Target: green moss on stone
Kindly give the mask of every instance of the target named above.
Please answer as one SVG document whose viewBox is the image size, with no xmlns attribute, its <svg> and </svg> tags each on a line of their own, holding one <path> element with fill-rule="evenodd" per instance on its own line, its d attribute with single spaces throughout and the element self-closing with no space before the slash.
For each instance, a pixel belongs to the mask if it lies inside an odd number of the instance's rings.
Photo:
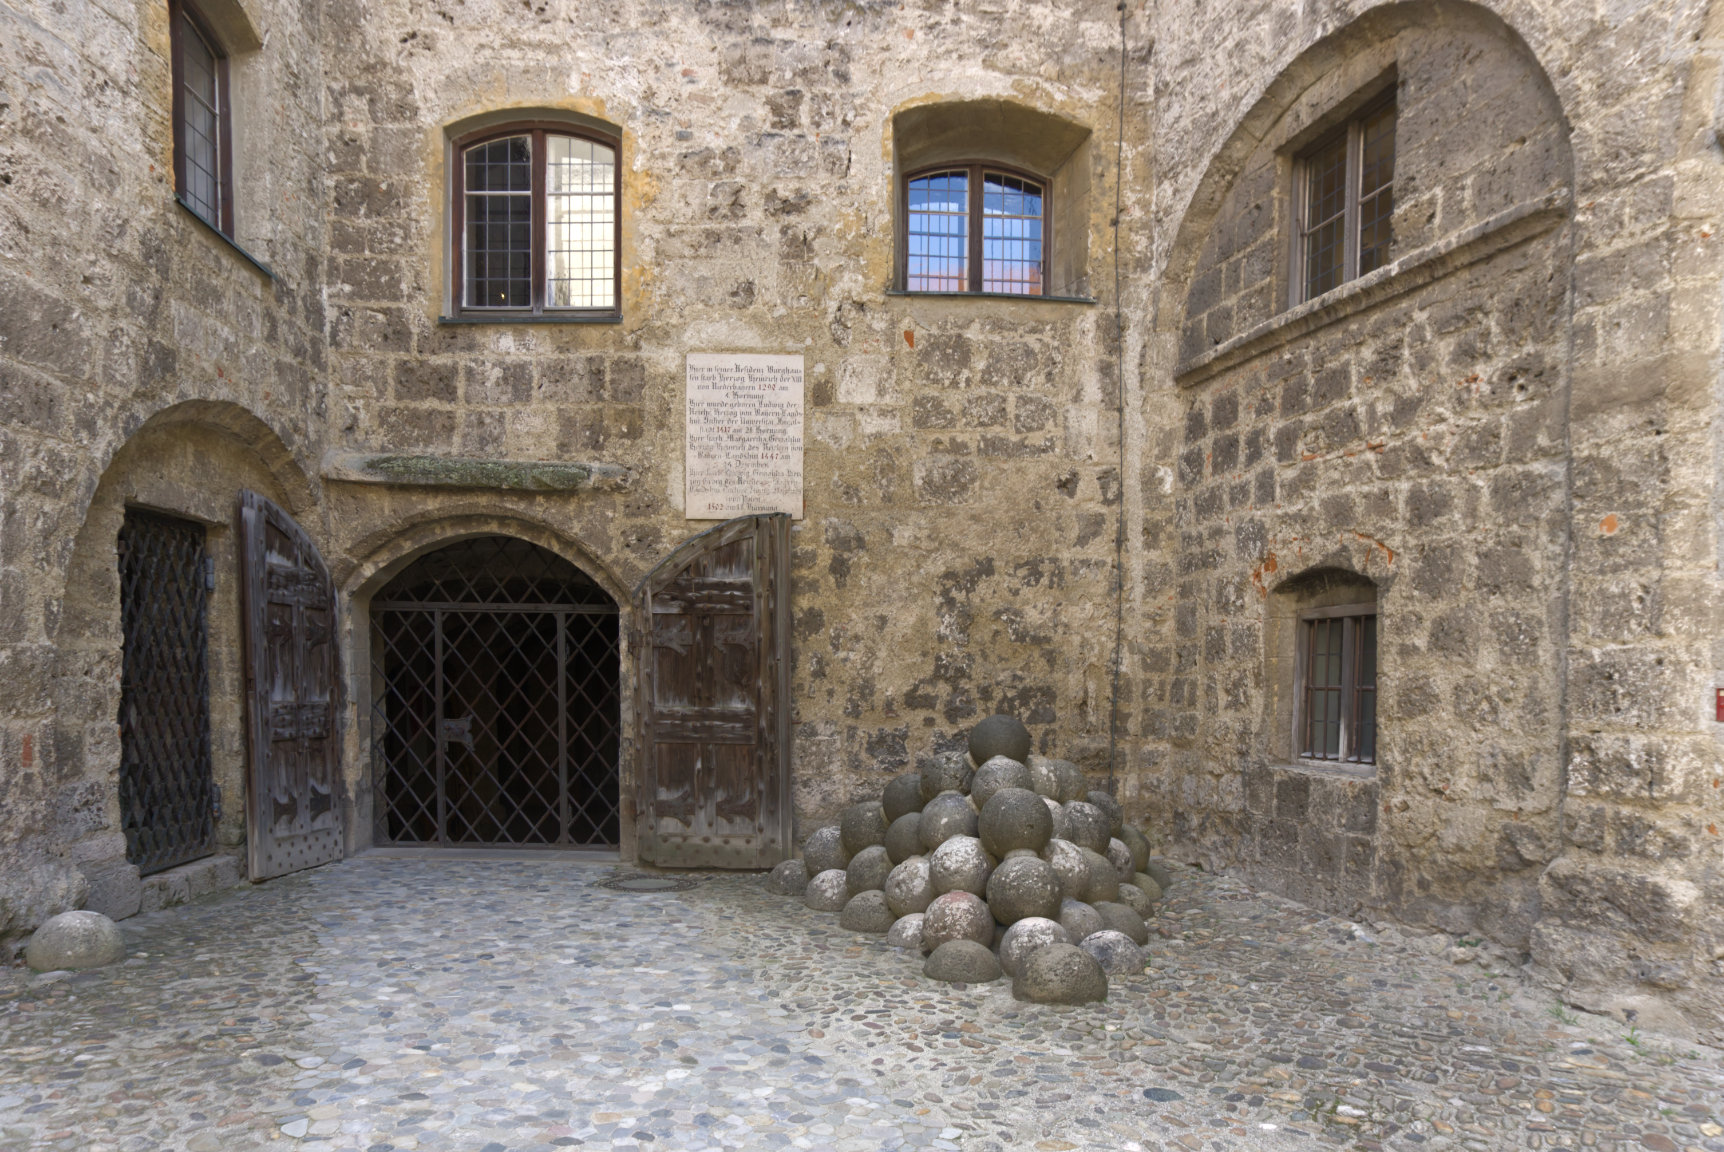
<svg viewBox="0 0 1724 1152">
<path fill-rule="evenodd" d="M 363 465 L 365 469 L 394 482 L 426 485 L 533 491 L 569 491 L 589 486 L 593 472 L 587 464 L 485 460 L 413 455 L 381 455 L 367 458 Z"/>
</svg>

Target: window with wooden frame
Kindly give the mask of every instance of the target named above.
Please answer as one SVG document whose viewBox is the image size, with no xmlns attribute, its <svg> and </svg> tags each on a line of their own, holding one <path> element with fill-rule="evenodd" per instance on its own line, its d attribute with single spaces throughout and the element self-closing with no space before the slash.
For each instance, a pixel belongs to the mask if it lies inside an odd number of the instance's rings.
<svg viewBox="0 0 1724 1152">
<path fill-rule="evenodd" d="M 1318 297 L 1340 284 L 1387 264 L 1391 235 L 1396 108 L 1393 89 L 1383 98 L 1377 100 L 1301 154 L 1296 161 L 1294 189 L 1296 233 L 1293 257 L 1293 304 Z"/>
<path fill-rule="evenodd" d="M 905 291 L 935 293 L 981 293 L 1040 296 L 1046 294 L 1046 256 L 1050 239 L 1046 180 L 987 163 L 948 164 L 908 175 L 902 187 L 900 257 Z"/>
<path fill-rule="evenodd" d="M 186 0 L 169 0 L 175 185 L 178 200 L 218 232 L 232 239 L 234 231 L 232 122 L 227 54 L 200 13 Z"/>
<path fill-rule="evenodd" d="M 1376 763 L 1377 607 L 1369 603 L 1303 610 L 1299 615 L 1296 675 L 1294 746 L 1300 758 L 1369 766 Z"/>
<path fill-rule="evenodd" d="M 469 317 L 609 318 L 618 315 L 620 296 L 620 190 L 619 140 L 568 124 L 533 122 L 493 127 L 455 141 L 452 186 L 451 300 L 456 314 Z"/>
</svg>

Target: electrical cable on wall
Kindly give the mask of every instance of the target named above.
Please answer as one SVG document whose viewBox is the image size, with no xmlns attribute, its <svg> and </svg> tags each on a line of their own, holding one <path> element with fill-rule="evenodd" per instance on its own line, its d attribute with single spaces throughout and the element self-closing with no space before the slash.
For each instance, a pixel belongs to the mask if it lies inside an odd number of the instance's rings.
<svg viewBox="0 0 1724 1152">
<path fill-rule="evenodd" d="M 1119 721 L 1119 696 L 1123 641 L 1123 558 L 1126 534 L 1125 465 L 1125 421 L 1123 307 L 1121 295 L 1120 228 L 1123 205 L 1123 142 L 1126 96 L 1126 2 L 1119 0 L 1119 79 L 1116 145 L 1115 208 L 1112 220 L 1113 238 L 1113 286 L 1115 322 L 1116 403 L 1118 454 L 1119 509 L 1117 519 L 1114 573 L 1115 628 L 1110 675 L 1110 707 L 1107 792 L 1111 796 L 1116 794 L 1116 765 Z"/>
</svg>

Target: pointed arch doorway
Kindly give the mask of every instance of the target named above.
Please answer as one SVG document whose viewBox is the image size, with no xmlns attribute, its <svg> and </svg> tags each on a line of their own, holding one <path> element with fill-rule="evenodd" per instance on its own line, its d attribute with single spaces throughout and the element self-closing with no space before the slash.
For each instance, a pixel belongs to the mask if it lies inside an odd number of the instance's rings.
<svg viewBox="0 0 1724 1152">
<path fill-rule="evenodd" d="M 462 540 L 421 556 L 383 587 L 370 602 L 376 844 L 451 847 L 615 847 L 619 842 L 620 663 L 618 606 L 600 585 L 574 564 L 545 549 L 513 536 L 481 536 Z"/>
</svg>

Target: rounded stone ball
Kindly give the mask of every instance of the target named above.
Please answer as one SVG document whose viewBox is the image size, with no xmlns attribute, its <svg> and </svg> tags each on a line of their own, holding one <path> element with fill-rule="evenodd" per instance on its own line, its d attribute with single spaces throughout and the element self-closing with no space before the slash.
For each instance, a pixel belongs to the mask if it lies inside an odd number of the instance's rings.
<svg viewBox="0 0 1724 1152">
<path fill-rule="evenodd" d="M 1023 764 L 1031 752 L 1031 737 L 1027 728 L 1015 717 L 997 713 L 977 723 L 969 732 L 969 754 L 976 764 L 983 765 L 994 756 L 1004 756 Z"/>
<path fill-rule="evenodd" d="M 1000 963 L 989 948 L 967 938 L 945 941 L 931 952 L 924 965 L 924 975 L 932 979 L 955 983 L 986 983 L 1000 978 L 1002 971 Z"/>
<path fill-rule="evenodd" d="M 1088 789 L 1087 781 L 1082 772 L 1075 764 L 1068 760 L 1054 760 L 1053 765 L 1059 780 L 1059 792 L 1056 798 L 1063 804 L 1083 799 Z"/>
<path fill-rule="evenodd" d="M 1147 945 L 1149 937 L 1148 929 L 1143 919 L 1132 908 L 1122 903 L 1104 901 L 1093 905 L 1108 930 L 1119 932 L 1127 936 L 1140 946 Z"/>
<path fill-rule="evenodd" d="M 1057 761 L 1033 753 L 1029 758 L 1026 765 L 1031 775 L 1031 789 L 1043 796 L 1058 801 L 1060 784 Z"/>
<path fill-rule="evenodd" d="M 1063 893 L 1059 878 L 1050 864 L 1036 857 L 1023 857 L 1004 862 L 994 870 L 987 883 L 986 898 L 994 918 L 1000 923 L 1008 926 L 1026 918 L 1052 919 L 1058 916 Z"/>
<path fill-rule="evenodd" d="M 1087 849 L 1082 849 L 1089 871 L 1089 876 L 1083 900 L 1092 905 L 1099 901 L 1117 901 L 1119 886 L 1119 877 L 1114 865 L 1107 857 Z"/>
<path fill-rule="evenodd" d="M 1085 801 L 1074 801 L 1064 806 L 1065 819 L 1064 838 L 1081 847 L 1104 854 L 1111 835 L 1106 814 L 1100 809 Z"/>
<path fill-rule="evenodd" d="M 977 830 L 978 815 L 969 798 L 955 791 L 946 791 L 930 800 L 921 813 L 919 824 L 919 833 L 922 849 L 931 853 L 947 840 L 957 836 L 974 836 Z"/>
<path fill-rule="evenodd" d="M 1124 818 L 1123 809 L 1112 795 L 1104 791 L 1090 789 L 1084 798 L 1089 803 L 1101 809 L 1108 817 L 1110 835 L 1117 836 L 1123 826 Z"/>
<path fill-rule="evenodd" d="M 920 794 L 924 804 L 930 802 L 943 792 L 952 791 L 962 794 L 969 791 L 974 770 L 962 752 L 951 752 L 923 761 L 919 772 Z"/>
<path fill-rule="evenodd" d="M 1001 861 L 1025 857 L 1040 859 L 1039 853 L 1033 850 L 1025 848 L 1009 849 L 1001 858 Z"/>
<path fill-rule="evenodd" d="M 809 878 L 808 868 L 803 860 L 792 859 L 784 861 L 774 867 L 766 881 L 766 890 L 774 894 L 801 896 L 806 890 Z"/>
<path fill-rule="evenodd" d="M 1117 835 L 1132 855 L 1134 873 L 1143 872 L 1148 862 L 1151 848 L 1148 838 L 1138 829 L 1130 825 L 1125 825 Z"/>
<path fill-rule="evenodd" d="M 124 941 L 117 925 L 105 915 L 87 910 L 75 910 L 58 914 L 45 921 L 35 930 L 25 950 L 25 959 L 29 967 L 38 972 L 88 969 L 115 963 L 125 957 Z"/>
<path fill-rule="evenodd" d="M 936 893 L 967 892 L 979 897 L 983 895 L 995 865 L 995 860 L 987 853 L 980 840 L 972 836 L 955 836 L 941 843 L 928 858 L 932 885 Z"/>
<path fill-rule="evenodd" d="M 877 844 L 863 849 L 854 856 L 846 869 L 849 890 L 854 893 L 883 889 L 886 880 L 893 867 L 885 847 Z"/>
<path fill-rule="evenodd" d="M 1146 921 L 1153 916 L 1154 905 L 1142 888 L 1135 883 L 1119 885 L 1118 902 L 1130 908 Z"/>
<path fill-rule="evenodd" d="M 888 876 L 883 887 L 888 907 L 899 917 L 923 913 L 937 894 L 932 884 L 928 859 L 921 856 L 913 856 L 894 867 Z"/>
<path fill-rule="evenodd" d="M 1030 954 L 1041 947 L 1054 943 L 1072 943 L 1070 935 L 1056 920 L 1042 917 L 1029 917 L 1019 920 L 1006 929 L 999 946 L 999 957 L 1002 968 L 1006 974 L 1015 977 Z"/>
<path fill-rule="evenodd" d="M 1107 999 L 1107 978 L 1097 960 L 1081 948 L 1070 944 L 1053 943 L 1035 950 L 1022 966 L 1013 983 L 1013 996 L 1020 1000 L 1050 1004 L 1081 1004 Z"/>
<path fill-rule="evenodd" d="M 1165 894 L 1165 889 L 1153 876 L 1140 871 L 1134 878 L 1134 885 L 1140 889 L 1149 897 L 1152 902 L 1159 902 Z"/>
<path fill-rule="evenodd" d="M 921 812 L 917 811 L 904 814 L 892 822 L 887 831 L 884 846 L 893 863 L 897 864 L 922 852 L 920 836 Z"/>
<path fill-rule="evenodd" d="M 846 931 L 875 934 L 883 934 L 889 931 L 896 919 L 887 906 L 884 893 L 878 890 L 858 892 L 847 901 L 840 913 L 838 926 Z"/>
<path fill-rule="evenodd" d="M 917 913 L 901 917 L 894 922 L 886 937 L 886 943 L 895 948 L 920 950 L 922 933 L 923 914 Z"/>
<path fill-rule="evenodd" d="M 1028 769 L 1023 764 L 1002 756 L 997 756 L 990 759 L 978 769 L 971 783 L 970 795 L 979 810 L 984 808 L 989 799 L 1003 788 L 1030 789 L 1031 777 Z"/>
<path fill-rule="evenodd" d="M 1105 855 L 1114 866 L 1121 884 L 1128 884 L 1132 882 L 1137 870 L 1129 848 L 1117 837 L 1110 840 Z"/>
<path fill-rule="evenodd" d="M 804 904 L 815 911 L 836 912 L 841 911 L 850 898 L 847 876 L 843 869 L 836 868 L 820 871 L 810 880 L 804 895 Z"/>
<path fill-rule="evenodd" d="M 841 840 L 844 850 L 852 856 L 871 846 L 882 845 L 889 825 L 885 817 L 883 806 L 878 802 L 863 802 L 852 805 L 844 810 L 840 818 Z"/>
<path fill-rule="evenodd" d="M 1068 899 L 1061 902 L 1058 918 L 1059 922 L 1074 942 L 1079 942 L 1094 932 L 1106 929 L 1106 924 L 1098 912 L 1089 904 L 1079 901 Z"/>
<path fill-rule="evenodd" d="M 1061 882 L 1063 895 L 1067 899 L 1080 900 L 1087 889 L 1089 881 L 1089 865 L 1080 848 L 1066 840 L 1055 837 L 1049 840 L 1042 852 L 1042 858 L 1052 865 Z"/>
<path fill-rule="evenodd" d="M 1150 860 L 1142 870 L 1152 878 L 1164 893 L 1170 889 L 1173 881 L 1172 873 L 1158 861 Z"/>
<path fill-rule="evenodd" d="M 851 854 L 843 848 L 841 830 L 837 825 L 819 828 L 808 837 L 803 846 L 803 859 L 811 875 L 834 869 L 843 869 L 847 867 Z"/>
<path fill-rule="evenodd" d="M 921 778 L 919 772 L 900 774 L 887 783 L 882 794 L 882 804 L 888 824 L 894 823 L 905 815 L 919 812 L 924 802 L 921 793 Z"/>
<path fill-rule="evenodd" d="M 1128 936 L 1120 932 L 1112 930 L 1104 930 L 1093 934 L 1080 942 L 1079 947 L 1096 959 L 1105 974 L 1121 975 L 1142 973 L 1144 966 L 1144 957 L 1141 947 Z"/>
<path fill-rule="evenodd" d="M 949 940 L 971 940 L 985 947 L 992 944 L 995 920 L 980 897 L 968 892 L 954 891 L 940 896 L 930 903 L 923 917 L 921 948 L 928 954 Z"/>
<path fill-rule="evenodd" d="M 984 805 L 978 818 L 978 834 L 986 849 L 998 857 L 1015 848 L 1026 848 L 1040 853 L 1053 834 L 1053 821 L 1042 798 L 1028 789 L 1009 787 L 998 790 Z"/>
</svg>

